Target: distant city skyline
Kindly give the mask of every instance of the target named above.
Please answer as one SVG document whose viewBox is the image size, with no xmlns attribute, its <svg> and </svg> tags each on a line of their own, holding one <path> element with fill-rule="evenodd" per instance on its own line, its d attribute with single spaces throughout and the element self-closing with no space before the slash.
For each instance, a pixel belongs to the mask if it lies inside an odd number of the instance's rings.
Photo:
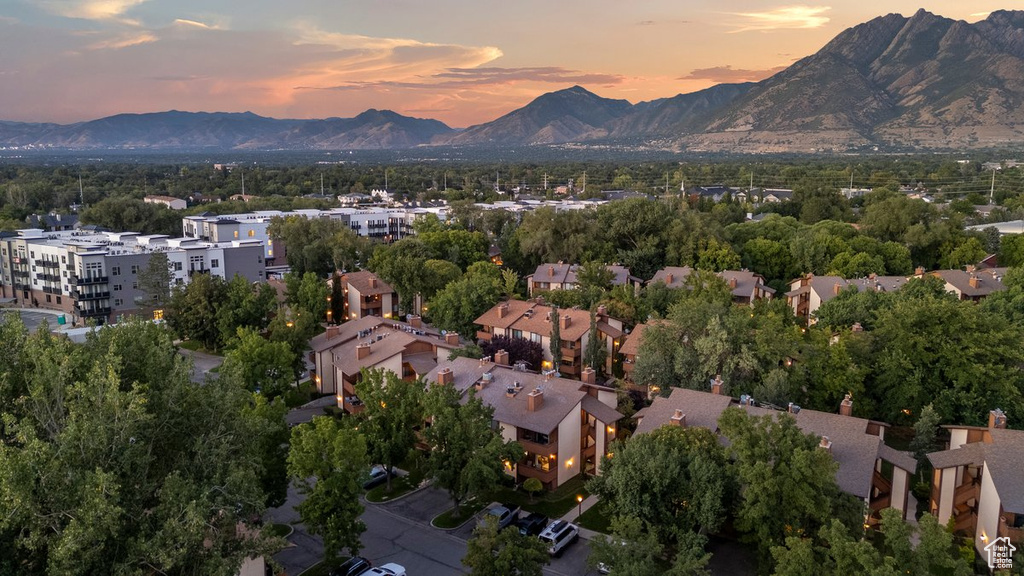
<svg viewBox="0 0 1024 576">
<path fill-rule="evenodd" d="M 350 117 L 369 108 L 388 109 L 411 116 L 435 118 L 457 128 L 488 121 L 527 103 L 540 94 L 578 84 L 602 96 L 638 102 L 695 91 L 723 82 L 758 81 L 819 50 L 842 30 L 893 11 L 909 17 L 921 7 L 940 16 L 974 22 L 999 9 L 1024 9 L 1024 0 L 993 4 L 955 0 L 928 1 L 833 0 L 823 4 L 758 1 L 658 0 L 625 3 L 608 0 L 517 1 L 401 0 L 364 1 L 294 0 L 288 3 L 270 0 L 0 0 L 0 120 L 70 123 L 126 112 L 154 112 L 167 110 L 249 112 L 281 118 Z"/>
</svg>

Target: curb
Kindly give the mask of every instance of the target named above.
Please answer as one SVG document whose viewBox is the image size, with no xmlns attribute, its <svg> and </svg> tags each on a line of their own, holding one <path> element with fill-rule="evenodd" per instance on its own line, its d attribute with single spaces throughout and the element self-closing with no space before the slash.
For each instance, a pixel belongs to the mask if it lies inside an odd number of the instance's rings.
<svg viewBox="0 0 1024 576">
<path fill-rule="evenodd" d="M 435 525 L 434 522 L 439 516 L 453 509 L 445 510 L 431 519 L 429 523 L 430 527 L 439 530 L 446 532 L 450 534 L 461 529 L 472 520 L 478 516 L 480 512 L 485 510 L 496 502 L 492 502 L 469 517 L 462 523 L 452 528 L 443 528 Z"/>
<path fill-rule="evenodd" d="M 384 501 L 378 502 L 369 501 L 364 493 L 361 497 L 364 503 L 378 507 L 384 506 L 396 502 L 398 502 L 427 488 L 432 486 L 432 482 L 424 481 L 416 488 L 398 496 Z"/>
</svg>

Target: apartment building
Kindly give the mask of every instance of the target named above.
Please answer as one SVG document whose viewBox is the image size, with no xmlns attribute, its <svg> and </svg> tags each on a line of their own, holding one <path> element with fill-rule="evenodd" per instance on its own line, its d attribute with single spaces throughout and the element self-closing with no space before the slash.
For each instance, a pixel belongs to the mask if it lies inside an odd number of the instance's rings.
<svg viewBox="0 0 1024 576">
<path fill-rule="evenodd" d="M 715 273 L 726 282 L 732 294 L 734 302 L 738 304 L 751 305 L 758 300 L 772 298 L 776 291 L 765 284 L 764 277 L 748 270 L 728 270 Z M 672 289 L 685 288 L 687 280 L 694 270 L 687 266 L 685 267 L 667 267 L 658 271 L 648 283 L 650 285 L 660 281 Z"/>
<path fill-rule="evenodd" d="M 273 264 L 284 263 L 286 254 L 284 246 L 275 246 L 267 231 L 273 218 L 295 216 L 311 219 L 324 218 L 341 222 L 361 236 L 378 239 L 387 242 L 395 241 L 414 233 L 413 226 L 415 220 L 428 214 L 435 214 L 444 221 L 447 210 L 443 207 L 395 208 L 383 207 L 340 207 L 327 210 L 304 209 L 287 212 L 272 210 L 238 214 L 218 215 L 207 213 L 183 218 L 182 223 L 184 237 L 216 242 L 239 240 L 257 240 L 263 243 L 265 250 L 264 257 Z"/>
<path fill-rule="evenodd" d="M 577 309 L 557 309 L 561 356 L 555 359 L 550 352 L 550 342 L 553 330 L 552 317 L 555 308 L 543 304 L 536 300 L 511 300 L 497 304 L 474 321 L 482 328 L 475 334 L 478 340 L 489 341 L 497 335 L 513 338 L 522 338 L 541 344 L 544 356 L 544 369 L 556 369 L 561 375 L 573 378 L 580 378 L 583 372 L 583 351 L 590 338 L 590 312 Z M 619 352 L 624 333 L 622 321 L 608 316 L 605 306 L 598 306 L 595 320 L 598 337 L 604 344 L 607 354 L 605 373 L 611 373 L 612 361 Z"/>
<path fill-rule="evenodd" d="M 338 405 L 348 413 L 359 413 L 364 409 L 353 387 L 359 380 L 363 369 L 387 369 L 405 379 L 414 379 L 426 375 L 437 366 L 438 358 L 446 358 L 451 351 L 461 346 L 459 335 L 453 332 L 441 334 L 424 326 L 418 317 L 412 315 L 408 324 L 375 316 L 368 316 L 340 325 L 327 327 L 326 332 L 312 339 L 310 343 L 314 371 L 313 379 L 320 394 L 336 394 Z"/>
<path fill-rule="evenodd" d="M 879 276 L 872 274 L 865 278 L 848 280 L 838 276 L 816 276 L 812 273 L 794 280 L 790 284 L 790 291 L 785 294 L 788 303 L 792 308 L 795 315 L 810 325 L 816 322 L 815 313 L 820 306 L 838 295 L 846 288 L 853 287 L 861 291 L 893 292 L 899 290 L 909 279 L 902 276 Z"/>
<path fill-rule="evenodd" d="M 820 437 L 820 448 L 829 450 L 839 466 L 835 479 L 840 489 L 864 501 L 870 512 L 868 523 L 878 522 L 880 510 L 891 507 L 902 511 L 903 517 L 907 519 L 910 482 L 916 470 L 916 461 L 910 454 L 893 449 L 884 443 L 884 434 L 888 425 L 852 416 L 853 402 L 849 395 L 843 400 L 838 414 L 809 410 L 790 404 L 788 411 L 802 431 Z M 650 406 L 637 413 L 638 424 L 636 434 L 646 433 L 664 425 L 704 427 L 717 433 L 719 416 L 730 406 L 738 406 L 752 415 L 777 417 L 782 411 L 757 406 L 752 398 L 743 395 L 738 401 L 722 393 L 723 383 L 720 378 L 710 383 L 711 392 L 674 388 L 669 396 L 656 398 Z"/>
<path fill-rule="evenodd" d="M 145 236 L 132 232 L 119 233 L 78 231 L 46 232 L 36 229 L 26 229 L 11 233 L 0 233 L 0 298 L 10 299 L 20 306 L 42 308 L 66 313 L 75 324 L 90 319 L 103 324 L 119 315 L 139 311 L 138 301 L 146 295 L 139 289 L 139 273 L 145 269 L 152 254 L 161 252 L 167 255 L 174 284 L 186 284 L 195 273 L 207 273 L 229 279 L 238 274 L 253 282 L 265 280 L 265 263 L 261 246 L 256 242 L 239 241 L 215 243 L 157 235 Z"/>
<path fill-rule="evenodd" d="M 1002 281 L 1008 269 L 1004 267 L 999 267 L 979 269 L 972 265 L 968 265 L 964 270 L 957 269 L 932 271 L 931 275 L 939 278 L 944 282 L 946 290 L 954 295 L 960 300 L 978 302 L 993 293 L 1006 290 L 1005 286 Z M 923 269 L 919 268 L 915 274 L 917 276 L 923 275 Z"/>
<path fill-rule="evenodd" d="M 529 478 L 537 478 L 547 490 L 553 490 L 580 474 L 598 474 L 601 458 L 608 454 L 608 446 L 616 438 L 618 422 L 623 416 L 616 411 L 617 395 L 614 389 L 594 384 L 594 371 L 587 369 L 583 382 L 556 377 L 549 371 L 541 374 L 517 369 L 509 365 L 508 354 L 500 350 L 494 357 L 477 360 L 463 357 L 441 362 L 426 378 L 443 385 L 451 385 L 464 394 L 473 393 L 494 410 L 494 423 L 506 440 L 519 442 L 524 447 L 524 456 L 519 462 L 507 464 L 507 472 L 520 483 Z"/>
<path fill-rule="evenodd" d="M 369 316 L 379 316 L 385 318 L 397 318 L 399 299 L 398 295 L 391 286 L 369 271 L 358 271 L 340 275 L 342 286 L 344 319 L 349 321 Z M 329 286 L 333 282 L 333 278 L 328 280 Z"/>
<path fill-rule="evenodd" d="M 952 519 L 954 530 L 973 536 L 975 548 L 984 558 L 986 547 L 998 538 L 1009 538 L 1011 542 L 1024 546 L 1024 467 L 1020 461 L 1024 451 L 1024 431 L 1007 429 L 1007 417 L 1000 409 L 990 411 L 988 427 L 953 425 L 942 426 L 950 432 L 950 440 L 946 450 L 928 454 L 933 470 L 929 510 L 943 526 Z"/>
<path fill-rule="evenodd" d="M 148 195 L 144 197 L 144 203 L 156 204 L 164 206 L 169 209 L 174 210 L 183 210 L 187 208 L 187 204 L 186 200 L 164 195 Z"/>
<path fill-rule="evenodd" d="M 577 272 L 579 268 L 579 264 L 567 264 L 560 262 L 558 263 L 548 263 L 539 265 L 534 273 L 526 277 L 528 292 L 531 297 L 537 292 L 553 290 L 571 290 L 577 288 Z M 608 265 L 604 267 L 613 273 L 612 286 L 627 285 L 639 288 L 641 280 L 632 275 L 627 267 L 619 265 Z"/>
</svg>

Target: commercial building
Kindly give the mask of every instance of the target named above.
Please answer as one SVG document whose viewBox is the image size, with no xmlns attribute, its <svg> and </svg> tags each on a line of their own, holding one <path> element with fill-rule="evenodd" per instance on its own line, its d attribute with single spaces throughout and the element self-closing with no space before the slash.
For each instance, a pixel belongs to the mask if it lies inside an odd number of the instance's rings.
<svg viewBox="0 0 1024 576">
<path fill-rule="evenodd" d="M 139 311 L 137 302 L 146 296 L 139 287 L 139 273 L 145 270 L 153 253 L 166 253 L 173 284 L 186 284 L 194 274 L 207 273 L 229 279 L 238 274 L 253 282 L 265 280 L 265 264 L 262 247 L 256 241 L 209 242 L 158 235 L 144 236 L 134 232 L 121 233 L 77 231 L 47 232 L 37 229 L 26 229 L 11 233 L 0 233 L 0 298 L 9 299 L 20 306 L 44 308 L 67 313 L 72 323 L 93 319 L 102 324 L 119 315 Z"/>
</svg>

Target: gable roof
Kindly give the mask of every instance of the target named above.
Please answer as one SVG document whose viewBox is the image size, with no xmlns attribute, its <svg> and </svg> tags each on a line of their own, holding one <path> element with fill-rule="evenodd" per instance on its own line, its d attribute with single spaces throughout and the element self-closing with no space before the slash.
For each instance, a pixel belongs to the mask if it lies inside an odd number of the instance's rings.
<svg viewBox="0 0 1024 576">
<path fill-rule="evenodd" d="M 577 284 L 577 275 L 580 265 L 560 263 L 546 263 L 538 265 L 532 277 L 532 282 L 537 283 Z M 604 266 L 613 274 L 611 285 L 624 285 L 638 281 L 624 265 L 613 264 Z"/>
<path fill-rule="evenodd" d="M 533 301 L 510 300 L 496 305 L 475 320 L 475 324 L 495 328 L 500 330 L 511 329 L 547 336 L 551 335 L 551 314 L 554 308 Z M 570 341 L 579 340 L 590 328 L 590 313 L 584 310 L 565 308 L 561 308 L 557 310 L 560 317 L 569 316 L 571 325 L 560 329 L 560 339 Z M 615 338 L 616 330 L 621 336 L 621 331 L 608 324 L 606 334 Z M 502 316 L 500 310 L 505 305 L 507 312 Z"/>
<path fill-rule="evenodd" d="M 931 273 L 940 278 L 953 287 L 960 293 L 969 297 L 983 297 L 996 292 L 1007 289 L 1002 280 L 1008 268 L 991 268 L 972 272 L 957 269 L 953 270 L 938 270 Z M 971 285 L 972 278 L 976 279 L 976 286 Z"/>
<path fill-rule="evenodd" d="M 1016 514 L 1024 514 L 1024 474 L 1020 461 L 1020 455 L 1024 453 L 1024 431 L 1007 429 L 952 426 L 951 428 L 965 428 L 986 430 L 988 438 L 984 441 L 968 443 L 956 448 L 927 454 L 935 469 L 984 464 L 999 497 L 1000 503 L 1005 511 Z"/>
<path fill-rule="evenodd" d="M 394 289 L 372 272 L 363 270 L 360 271 L 347 273 L 342 275 L 342 281 L 346 283 L 362 295 L 372 295 L 393 293 Z"/>
</svg>

